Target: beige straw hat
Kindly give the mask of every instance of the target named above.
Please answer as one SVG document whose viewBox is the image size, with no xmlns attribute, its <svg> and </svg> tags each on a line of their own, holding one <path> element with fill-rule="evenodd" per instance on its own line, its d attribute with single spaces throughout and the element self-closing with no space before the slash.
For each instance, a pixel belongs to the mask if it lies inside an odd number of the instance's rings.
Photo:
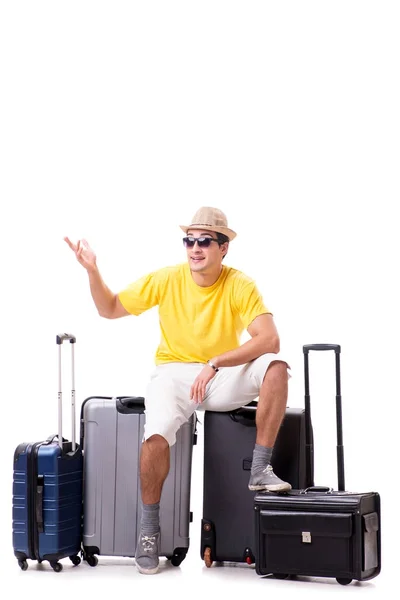
<svg viewBox="0 0 400 600">
<path fill-rule="evenodd" d="M 194 214 L 191 225 L 180 225 L 181 228 L 186 234 L 188 230 L 195 229 L 199 229 L 205 231 L 211 231 L 225 234 L 231 242 L 238 234 L 229 228 L 226 215 L 220 209 L 209 207 L 202 207 Z"/>
</svg>

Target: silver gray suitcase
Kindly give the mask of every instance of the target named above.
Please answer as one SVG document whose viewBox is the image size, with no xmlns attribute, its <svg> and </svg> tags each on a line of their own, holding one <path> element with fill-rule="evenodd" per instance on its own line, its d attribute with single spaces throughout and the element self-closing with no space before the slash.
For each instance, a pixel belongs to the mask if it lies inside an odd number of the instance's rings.
<svg viewBox="0 0 400 600">
<path fill-rule="evenodd" d="M 83 450 L 84 468 L 83 515 L 83 557 L 91 567 L 98 564 L 97 555 L 134 557 L 138 537 L 141 514 L 141 501 L 139 471 L 139 459 L 144 430 L 144 397 L 90 397 L 83 402 L 81 410 L 81 446 Z M 196 414 L 184 424 L 177 433 L 176 443 L 171 448 L 170 471 L 164 484 L 160 504 L 160 555 L 168 558 L 175 567 L 185 559 L 189 546 L 191 464 L 193 446 L 196 442 Z"/>
</svg>

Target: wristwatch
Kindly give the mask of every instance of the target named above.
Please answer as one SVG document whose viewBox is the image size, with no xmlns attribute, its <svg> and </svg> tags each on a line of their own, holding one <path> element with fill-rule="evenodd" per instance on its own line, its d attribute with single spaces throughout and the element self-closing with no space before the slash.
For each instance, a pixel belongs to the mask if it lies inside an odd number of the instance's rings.
<svg viewBox="0 0 400 600">
<path fill-rule="evenodd" d="M 219 371 L 219 367 L 218 369 L 209 359 L 207 362 L 207 364 L 215 370 L 215 372 L 218 372 Z"/>
</svg>

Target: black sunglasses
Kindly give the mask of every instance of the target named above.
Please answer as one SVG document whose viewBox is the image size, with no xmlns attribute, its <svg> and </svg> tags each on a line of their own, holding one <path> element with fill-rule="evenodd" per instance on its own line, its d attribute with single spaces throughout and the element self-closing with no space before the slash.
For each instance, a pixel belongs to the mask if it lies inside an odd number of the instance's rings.
<svg viewBox="0 0 400 600">
<path fill-rule="evenodd" d="M 183 238 L 183 243 L 186 248 L 193 248 L 196 242 L 197 242 L 199 247 L 202 248 L 207 248 L 210 246 L 212 241 L 219 243 L 219 240 L 215 238 L 209 237 L 200 237 L 196 238 L 191 236 L 188 236 Z"/>
</svg>

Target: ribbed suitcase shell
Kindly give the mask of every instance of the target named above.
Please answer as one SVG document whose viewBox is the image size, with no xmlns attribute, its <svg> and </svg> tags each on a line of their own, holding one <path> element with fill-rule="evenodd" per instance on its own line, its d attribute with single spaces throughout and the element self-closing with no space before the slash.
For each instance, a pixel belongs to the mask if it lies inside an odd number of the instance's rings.
<svg viewBox="0 0 400 600">
<path fill-rule="evenodd" d="M 75 444 L 75 377 L 74 352 L 76 336 L 66 333 L 56 335 L 58 351 L 58 435 L 50 436 L 47 440 L 33 443 L 22 443 L 15 449 L 13 469 L 13 503 L 12 510 L 13 548 L 20 567 L 25 571 L 28 567 L 27 558 L 41 562 L 47 559 L 56 573 L 62 570 L 62 564 L 57 561 L 68 556 L 76 566 L 80 561 L 82 526 L 82 494 L 83 460 L 81 447 Z M 71 443 L 62 437 L 62 372 L 61 367 L 62 343 L 69 340 L 71 349 L 71 373 L 72 377 L 71 400 L 72 417 L 71 428 Z"/>
<path fill-rule="evenodd" d="M 13 474 L 13 541 L 14 553 L 22 567 L 27 558 L 41 562 L 46 559 L 55 567 L 58 560 L 67 557 L 72 557 L 73 562 L 79 563 L 77 555 L 80 551 L 82 519 L 82 475 L 83 467 L 81 450 L 78 446 L 76 451 L 68 453 L 70 443 L 64 444 L 63 454 L 58 443 L 39 442 L 19 445 L 15 452 Z"/>
<path fill-rule="evenodd" d="M 129 407 L 123 406 L 117 398 L 91 397 L 84 402 L 82 408 L 82 442 L 84 450 L 84 510 L 83 543 L 86 561 L 93 566 L 97 563 L 95 555 L 134 557 L 141 515 L 141 503 L 139 473 L 139 459 L 144 430 L 144 411 L 143 400 Z M 164 484 L 160 504 L 160 555 L 172 558 L 173 564 L 177 565 L 185 558 L 189 545 L 190 496 L 192 452 L 195 441 L 195 415 L 179 429 L 175 445 L 171 447 L 170 471 Z"/>
</svg>

